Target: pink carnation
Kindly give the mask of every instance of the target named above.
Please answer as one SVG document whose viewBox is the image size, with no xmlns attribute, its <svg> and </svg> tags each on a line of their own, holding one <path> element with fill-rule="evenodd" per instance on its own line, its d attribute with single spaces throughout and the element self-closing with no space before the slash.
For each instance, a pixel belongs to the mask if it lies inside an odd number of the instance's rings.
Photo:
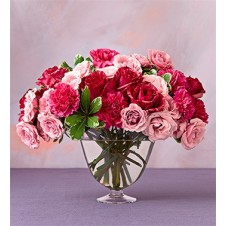
<svg viewBox="0 0 226 226">
<path fill-rule="evenodd" d="M 78 74 L 80 78 L 82 78 L 89 75 L 91 72 L 92 74 L 91 65 L 92 67 L 92 62 L 88 61 L 84 60 L 86 61 L 80 62 L 82 63 L 77 64 L 73 70 L 73 71 L 77 76 Z"/>
<path fill-rule="evenodd" d="M 45 113 L 50 114 L 50 102 L 49 104 L 50 93 L 53 89 L 51 88 L 49 89 L 44 92 L 42 97 L 40 98 L 39 103 L 39 112 L 41 113 Z"/>
<path fill-rule="evenodd" d="M 152 64 L 158 69 L 164 69 L 169 68 L 169 69 L 173 68 L 172 62 L 169 54 L 165 53 L 164 51 L 154 50 L 148 50 L 148 57 Z"/>
<path fill-rule="evenodd" d="M 178 109 L 175 102 L 171 96 L 169 95 L 168 95 L 165 97 L 166 103 L 165 107 L 166 106 L 165 110 L 169 112 L 174 120 L 176 120 L 180 118 L 181 116 L 181 114 Z"/>
<path fill-rule="evenodd" d="M 148 124 L 147 128 L 143 131 L 144 135 L 148 136 L 150 141 L 155 142 L 153 141 L 160 140 L 164 140 L 173 135 L 174 131 L 178 130 L 177 129 L 177 125 L 169 113 L 165 112 L 154 112 L 156 113 L 152 113 L 148 118 Z"/>
<path fill-rule="evenodd" d="M 64 75 L 67 71 L 67 69 L 63 68 L 58 68 L 57 66 L 53 66 L 55 67 L 49 68 L 43 72 L 42 76 L 37 80 L 36 84 L 40 86 L 43 86 L 47 88 L 52 87 L 56 84 L 60 82 Z"/>
<path fill-rule="evenodd" d="M 58 119 L 56 118 L 52 115 L 39 114 L 38 116 L 38 120 L 40 123 L 40 127 L 41 127 L 43 132 L 49 136 L 49 137 L 53 139 L 57 139 L 61 137 L 63 134 L 64 133 L 63 126 L 62 122 Z"/>
<path fill-rule="evenodd" d="M 173 137 L 176 139 L 182 138 L 181 137 L 185 131 L 187 126 L 187 122 L 181 122 L 183 123 L 178 122 L 177 130 L 174 132 Z"/>
<path fill-rule="evenodd" d="M 124 55 L 119 54 L 114 57 L 114 61 L 113 62 L 114 66 L 119 67 L 117 68 L 126 67 L 131 68 L 132 70 L 138 73 L 142 73 L 142 70 L 140 62 L 134 58 L 126 55 Z"/>
<path fill-rule="evenodd" d="M 29 148 L 36 149 L 39 147 L 40 139 L 39 135 L 38 134 L 37 130 L 35 126 L 25 122 L 21 121 L 16 125 L 16 129 L 17 133 L 21 139 L 23 143 L 25 143 Z"/>
<path fill-rule="evenodd" d="M 122 124 L 122 128 L 124 128 L 126 130 L 140 132 L 144 130 L 147 126 L 147 115 L 146 111 L 144 111 L 136 104 L 130 104 L 129 107 L 122 109 L 121 113 L 122 119 L 121 117 Z"/>
<path fill-rule="evenodd" d="M 181 112 L 181 121 L 185 121 L 192 118 L 193 115 L 195 111 L 194 100 L 192 96 L 184 89 L 179 89 L 179 90 L 175 92 L 175 97 L 174 95 L 173 99 L 179 112 L 180 114 Z"/>
<path fill-rule="evenodd" d="M 118 52 L 117 51 L 104 48 L 103 49 L 99 49 L 93 50 L 90 51 L 90 54 L 93 59 L 93 63 L 95 67 L 100 68 L 106 67 L 108 66 L 112 66 L 113 64 L 113 60 L 114 56 L 118 54 Z"/>
<path fill-rule="evenodd" d="M 116 73 L 118 69 L 118 68 L 114 66 L 110 66 L 106 67 L 98 69 L 98 71 L 103 71 L 106 75 L 108 78 L 113 78 Z"/>
<path fill-rule="evenodd" d="M 197 118 L 193 119 L 192 119 L 187 127 L 185 132 L 183 134 L 181 138 L 181 143 L 185 149 L 189 150 L 195 147 L 203 140 L 204 136 L 206 123 L 205 123 L 201 120 Z"/>
<path fill-rule="evenodd" d="M 25 96 L 24 103 L 23 113 L 22 120 L 25 122 L 31 122 L 33 121 L 35 116 L 37 112 L 38 106 L 38 101 L 36 95 L 36 93 L 37 89 L 33 89 L 28 91 Z"/>
<path fill-rule="evenodd" d="M 70 85 L 62 83 L 59 83 L 55 88 L 55 89 L 50 92 L 50 112 L 56 116 L 59 117 L 67 117 L 79 108 L 79 101 L 80 103 L 79 95 L 78 91 L 73 89 Z"/>
</svg>

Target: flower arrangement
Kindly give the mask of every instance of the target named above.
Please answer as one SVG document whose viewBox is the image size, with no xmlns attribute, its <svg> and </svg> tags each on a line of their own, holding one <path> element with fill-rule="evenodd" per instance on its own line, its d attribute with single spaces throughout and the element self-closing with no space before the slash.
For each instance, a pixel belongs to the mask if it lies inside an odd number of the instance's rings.
<svg viewBox="0 0 226 226">
<path fill-rule="evenodd" d="M 35 149 L 39 147 L 40 137 L 47 142 L 51 140 L 61 142 L 65 134 L 73 140 L 80 140 L 84 134 L 90 131 L 101 131 L 106 134 L 112 134 L 115 139 L 125 139 L 128 134 L 136 134 L 153 142 L 166 139 L 172 137 L 186 149 L 192 149 L 203 140 L 205 129 L 208 119 L 204 104 L 201 98 L 205 92 L 204 88 L 199 80 L 190 76 L 186 77 L 183 72 L 175 69 L 170 56 L 166 52 L 155 50 L 148 50 L 147 57 L 139 54 L 124 55 L 114 50 L 106 49 L 90 50 L 90 57 L 85 58 L 79 54 L 75 56 L 73 69 L 65 61 L 59 66 L 55 66 L 44 71 L 35 83 L 40 87 L 28 90 L 20 100 L 19 122 L 16 126 L 17 132 L 23 142 L 31 148 Z"/>
</svg>

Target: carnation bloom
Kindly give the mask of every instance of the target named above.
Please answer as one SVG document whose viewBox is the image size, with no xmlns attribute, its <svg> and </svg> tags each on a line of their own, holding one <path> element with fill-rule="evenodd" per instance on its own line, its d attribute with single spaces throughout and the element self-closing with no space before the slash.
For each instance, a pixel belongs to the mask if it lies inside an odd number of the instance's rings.
<svg viewBox="0 0 226 226">
<path fill-rule="evenodd" d="M 176 123 L 168 112 L 157 112 L 150 114 L 150 116 L 148 118 L 148 123 L 147 128 L 143 131 L 144 135 L 148 136 L 150 141 L 155 142 L 153 141 L 160 140 L 164 140 L 173 135 L 173 132 L 177 130 L 177 125 Z"/>
<path fill-rule="evenodd" d="M 169 54 L 165 53 L 164 51 L 154 50 L 148 50 L 148 57 L 152 64 L 158 69 L 164 69 L 169 68 L 169 69 L 173 68 L 172 62 L 170 57 Z"/>
<path fill-rule="evenodd" d="M 112 66 L 113 64 L 113 60 L 114 56 L 118 54 L 118 52 L 114 50 L 104 48 L 102 49 L 91 50 L 90 53 L 90 54 L 93 59 L 93 63 L 95 67 L 100 68 L 106 67 L 108 66 Z"/>
<path fill-rule="evenodd" d="M 114 65 L 115 66 L 119 68 L 124 67 L 128 67 L 132 69 L 134 71 L 138 73 L 142 73 L 142 70 L 140 62 L 136 59 L 132 57 L 125 55 L 119 54 L 115 56 L 114 59 L 113 63 Z"/>
<path fill-rule="evenodd" d="M 117 72 L 118 68 L 114 66 L 107 66 L 109 67 L 99 68 L 98 71 L 103 71 L 106 75 L 108 78 L 113 78 L 114 77 L 116 72 Z"/>
<path fill-rule="evenodd" d="M 170 73 L 172 76 L 170 82 L 170 84 L 172 88 L 171 92 L 174 94 L 176 91 L 182 88 L 187 89 L 188 87 L 188 85 L 186 77 L 183 72 L 176 70 L 168 69 L 164 69 L 166 70 L 160 70 L 157 75 L 160 76 L 161 76 L 166 73 Z"/>
<path fill-rule="evenodd" d="M 196 98 L 201 98 L 205 92 L 204 88 L 203 88 L 202 84 L 197 78 L 193 78 L 190 76 L 186 78 L 188 85 L 188 89 L 189 93 L 195 97 Z"/>
<path fill-rule="evenodd" d="M 189 150 L 195 147 L 203 140 L 204 136 L 206 123 L 204 123 L 201 119 L 195 118 L 196 119 L 192 119 L 189 124 L 186 128 L 186 130 L 183 134 L 181 138 L 181 143 L 185 149 Z"/>
<path fill-rule="evenodd" d="M 17 133 L 21 139 L 23 143 L 25 143 L 29 148 L 36 149 L 39 147 L 40 139 L 39 135 L 38 134 L 37 130 L 35 126 L 25 122 L 21 121 L 16 125 L 16 129 Z"/>
<path fill-rule="evenodd" d="M 47 142 L 51 141 L 50 140 L 50 137 L 45 133 L 40 125 L 40 123 L 37 119 L 37 129 L 38 133 L 40 136 L 40 138 L 41 136 L 43 140 Z"/>
<path fill-rule="evenodd" d="M 88 61 L 84 60 L 86 61 L 80 62 L 82 63 L 77 64 L 73 70 L 74 74 L 78 75 L 81 79 L 82 78 L 90 74 L 91 72 L 92 74 L 91 66 L 93 65 L 92 62 Z"/>
<path fill-rule="evenodd" d="M 21 97 L 20 103 L 23 108 L 22 110 L 20 119 L 24 121 L 25 122 L 32 122 L 34 119 L 36 115 L 38 107 L 38 100 L 36 96 L 37 89 L 35 88 L 32 90 L 28 90 L 28 91 L 22 99 Z"/>
<path fill-rule="evenodd" d="M 168 89 L 166 81 L 161 77 L 156 75 L 144 75 L 143 78 L 144 78 L 143 81 L 149 82 L 153 84 L 157 89 L 159 93 L 160 93 L 164 96 L 168 95 Z"/>
<path fill-rule="evenodd" d="M 195 98 L 193 98 L 194 102 L 195 111 L 193 117 L 191 118 L 198 118 L 205 122 L 206 123 L 208 123 L 208 117 L 209 117 L 207 113 L 206 112 L 205 106 L 203 101 L 199 99 Z"/>
<path fill-rule="evenodd" d="M 125 100 L 121 92 L 117 92 L 113 93 L 109 93 L 105 96 L 102 99 L 102 105 L 101 110 L 97 113 L 98 119 L 104 121 L 106 125 L 106 128 L 113 126 L 120 128 L 121 128 L 122 121 L 121 120 L 121 113 L 122 109 L 128 106 L 128 104 Z"/>
<path fill-rule="evenodd" d="M 174 133 L 173 136 L 176 140 L 177 139 L 181 138 L 181 137 L 185 131 L 188 123 L 186 122 L 180 122 L 182 123 L 178 122 L 177 129 Z"/>
<path fill-rule="evenodd" d="M 194 101 L 193 97 L 189 94 L 187 90 L 183 89 L 179 89 L 179 90 L 175 92 L 175 96 L 173 98 L 174 101 L 178 110 L 181 114 L 181 119 L 180 117 L 181 122 L 184 121 L 191 119 L 195 111 Z"/>
<path fill-rule="evenodd" d="M 150 112 L 160 111 L 164 109 L 165 105 L 165 102 L 163 97 L 162 94 L 159 93 L 157 89 L 152 83 L 146 82 L 140 82 L 142 83 L 132 85 L 128 88 L 127 93 L 132 103 L 136 103 L 139 106 L 144 110 L 148 110 Z"/>
<path fill-rule="evenodd" d="M 180 118 L 181 117 L 181 113 L 179 112 L 175 102 L 171 96 L 169 95 L 168 94 L 165 98 L 166 102 L 165 109 L 167 111 L 171 114 L 172 118 L 176 120 Z"/>
<path fill-rule="evenodd" d="M 88 86 L 90 91 L 90 96 L 91 100 L 102 95 L 102 92 L 107 82 L 107 78 L 104 72 L 100 71 L 95 71 L 82 79 L 82 83 L 80 84 L 80 88 L 83 89 L 84 89 L 85 86 Z"/>
<path fill-rule="evenodd" d="M 122 119 L 121 118 L 122 124 L 122 128 L 126 130 L 140 132 L 144 130 L 146 128 L 147 124 L 147 115 L 146 111 L 142 110 L 137 104 L 130 104 L 129 107 L 122 109 L 121 113 Z"/>
<path fill-rule="evenodd" d="M 50 105 L 49 100 L 50 102 L 50 93 L 53 89 L 54 88 L 49 88 L 51 89 L 48 89 L 44 92 L 42 97 L 40 98 L 39 103 L 39 111 L 40 113 L 44 113 L 51 114 L 50 111 Z"/>
<path fill-rule="evenodd" d="M 53 116 L 54 115 L 39 114 L 38 116 L 38 120 L 40 123 L 40 127 L 41 127 L 43 132 L 49 136 L 49 137 L 53 139 L 57 139 L 61 137 L 63 134 L 64 133 L 63 126 L 62 122 L 58 119 Z"/>
<path fill-rule="evenodd" d="M 67 117 L 79 108 L 79 104 L 80 98 L 79 100 L 79 95 L 78 91 L 73 89 L 70 85 L 62 83 L 59 83 L 55 88 L 55 89 L 50 92 L 50 101 L 49 99 L 50 107 L 50 112 L 56 116 L 57 117 Z"/>
<path fill-rule="evenodd" d="M 40 86 L 43 86 L 47 88 L 52 87 L 56 84 L 60 82 L 64 76 L 64 75 L 68 70 L 64 68 L 58 68 L 57 66 L 53 66 L 55 67 L 49 68 L 43 72 L 42 76 L 37 80 L 36 84 Z"/>
</svg>

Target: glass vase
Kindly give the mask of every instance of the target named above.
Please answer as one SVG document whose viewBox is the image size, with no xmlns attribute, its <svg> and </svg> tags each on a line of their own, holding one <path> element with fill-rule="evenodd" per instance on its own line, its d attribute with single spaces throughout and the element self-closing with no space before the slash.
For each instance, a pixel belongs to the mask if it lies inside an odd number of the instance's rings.
<svg viewBox="0 0 226 226">
<path fill-rule="evenodd" d="M 123 189 L 129 186 L 138 180 L 141 176 L 145 169 L 151 154 L 154 144 L 148 140 L 142 135 L 142 136 L 133 133 L 133 136 L 116 136 L 122 139 L 109 139 L 112 137 L 103 135 L 101 136 L 96 133 L 88 131 L 87 133 L 87 137 L 81 140 L 81 143 L 85 158 L 91 173 L 98 183 L 110 189 L 110 194 L 97 198 L 97 202 L 118 204 L 123 203 L 131 203 L 136 201 L 136 198 L 128 196 L 123 193 Z"/>
</svg>

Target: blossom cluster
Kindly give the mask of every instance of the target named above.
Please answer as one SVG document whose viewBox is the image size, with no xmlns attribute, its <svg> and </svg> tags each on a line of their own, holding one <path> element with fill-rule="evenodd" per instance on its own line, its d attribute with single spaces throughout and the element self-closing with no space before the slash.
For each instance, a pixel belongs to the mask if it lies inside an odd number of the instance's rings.
<svg viewBox="0 0 226 226">
<path fill-rule="evenodd" d="M 148 50 L 147 57 L 139 54 L 124 55 L 114 50 L 106 49 L 90 50 L 90 57 L 85 59 L 80 54 L 76 55 L 73 69 L 65 61 L 59 66 L 55 66 L 44 71 L 36 83 L 40 88 L 29 89 L 20 100 L 20 107 L 19 122 L 17 125 L 17 132 L 23 142 L 31 148 L 38 148 L 40 143 L 40 137 L 46 141 L 57 140 L 61 141 L 64 134 L 69 135 L 73 139 L 80 139 L 86 131 L 90 128 L 98 129 L 103 128 L 109 130 L 113 127 L 122 129 L 133 132 L 142 133 L 151 141 L 164 140 L 172 136 L 178 142 L 182 144 L 185 149 L 192 149 L 203 140 L 206 125 L 208 122 L 208 115 L 206 112 L 204 103 L 201 98 L 205 92 L 201 82 L 197 79 L 190 76 L 186 76 L 183 72 L 175 69 L 170 56 L 166 52 L 155 50 Z"/>
</svg>

